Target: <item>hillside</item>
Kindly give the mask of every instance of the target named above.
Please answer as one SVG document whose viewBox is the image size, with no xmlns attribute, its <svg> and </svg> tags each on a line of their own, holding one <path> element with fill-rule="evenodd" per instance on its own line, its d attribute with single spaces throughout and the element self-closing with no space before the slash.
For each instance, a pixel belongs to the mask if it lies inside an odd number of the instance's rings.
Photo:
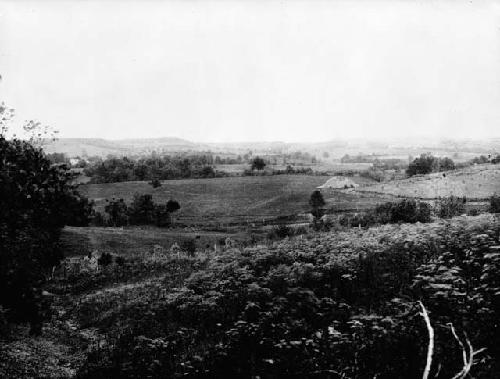
<svg viewBox="0 0 500 379">
<path fill-rule="evenodd" d="M 478 165 L 458 170 L 413 177 L 410 178 L 372 185 L 357 189 L 358 192 L 365 193 L 377 193 L 386 194 L 403 197 L 414 197 L 424 199 L 435 199 L 439 197 L 456 196 L 462 197 L 465 196 L 469 199 L 486 199 L 495 193 L 500 194 L 500 165 L 485 164 L 483 165 Z"/>
</svg>

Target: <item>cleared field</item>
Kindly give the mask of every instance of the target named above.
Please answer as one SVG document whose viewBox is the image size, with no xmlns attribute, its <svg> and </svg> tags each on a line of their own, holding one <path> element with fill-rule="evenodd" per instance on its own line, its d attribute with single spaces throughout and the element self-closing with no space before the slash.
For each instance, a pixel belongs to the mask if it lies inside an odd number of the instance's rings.
<svg viewBox="0 0 500 379">
<path fill-rule="evenodd" d="M 500 165 L 485 164 L 470 167 L 465 169 L 416 177 L 368 186 L 358 189 L 357 192 L 366 193 L 368 192 L 386 194 L 403 197 L 413 197 L 427 199 L 432 199 L 454 195 L 455 196 L 465 196 L 470 199 L 485 199 L 496 193 L 500 195 Z"/>
<path fill-rule="evenodd" d="M 187 224 L 194 223 L 243 221 L 250 221 L 300 213 L 309 210 L 308 200 L 310 195 L 315 188 L 327 181 L 325 176 L 278 175 L 276 176 L 215 178 L 211 179 L 192 179 L 163 181 L 161 187 L 154 189 L 146 182 L 130 182 L 81 185 L 78 190 L 95 201 L 97 209 L 103 211 L 106 199 L 117 198 L 123 198 L 127 203 L 132 200 L 134 193 L 151 193 L 155 202 L 162 203 L 172 199 L 178 200 L 182 208 L 175 214 L 178 222 Z"/>
</svg>

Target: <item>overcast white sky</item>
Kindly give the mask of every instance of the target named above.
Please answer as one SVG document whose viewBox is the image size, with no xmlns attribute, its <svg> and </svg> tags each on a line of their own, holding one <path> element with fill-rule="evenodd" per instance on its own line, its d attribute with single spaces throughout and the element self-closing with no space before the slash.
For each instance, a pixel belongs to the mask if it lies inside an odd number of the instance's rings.
<svg viewBox="0 0 500 379">
<path fill-rule="evenodd" d="M 0 99 L 16 109 L 18 120 L 37 119 L 60 130 L 62 137 L 93 137 L 114 138 L 174 136 L 197 141 L 246 141 L 250 140 L 317 141 L 353 137 L 432 136 L 479 137 L 500 136 L 500 2 L 480 1 L 321 2 L 317 1 L 139 1 L 81 1 L 0 1 Z"/>
</svg>

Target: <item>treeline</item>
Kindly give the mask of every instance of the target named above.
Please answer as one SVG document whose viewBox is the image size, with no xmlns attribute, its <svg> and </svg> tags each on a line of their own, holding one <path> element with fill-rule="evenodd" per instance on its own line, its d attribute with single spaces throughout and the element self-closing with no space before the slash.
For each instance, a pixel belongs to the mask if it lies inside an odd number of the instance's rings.
<svg viewBox="0 0 500 379">
<path fill-rule="evenodd" d="M 197 155 L 175 156 L 166 155 L 168 156 L 133 159 L 125 157 L 119 158 L 115 157 L 96 162 L 88 166 L 84 169 L 84 173 L 91 178 L 91 183 L 106 183 L 130 181 L 159 180 L 179 179 L 188 178 L 212 178 L 226 176 L 222 172 L 216 171 L 212 164 L 213 158 L 209 155 Z"/>
<path fill-rule="evenodd" d="M 158 204 L 154 202 L 151 194 L 140 194 L 136 193 L 131 204 L 127 205 L 123 199 L 116 199 L 106 200 L 106 204 L 104 210 L 105 213 L 95 212 L 91 223 L 96 226 L 113 226 L 118 227 L 132 225 L 154 225 L 162 227 L 172 224 L 173 219 L 172 214 L 180 209 L 180 204 L 174 200 L 170 200 L 164 204 Z"/>
</svg>

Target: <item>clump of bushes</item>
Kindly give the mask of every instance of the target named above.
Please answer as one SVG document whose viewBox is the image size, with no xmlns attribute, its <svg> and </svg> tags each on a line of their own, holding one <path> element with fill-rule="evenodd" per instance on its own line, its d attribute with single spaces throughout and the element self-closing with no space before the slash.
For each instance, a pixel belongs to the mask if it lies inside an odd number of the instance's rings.
<svg viewBox="0 0 500 379">
<path fill-rule="evenodd" d="M 431 207 L 428 203 L 415 200 L 416 199 L 404 199 L 397 202 L 387 202 L 379 205 L 374 209 L 369 211 L 356 214 L 351 216 L 347 215 L 341 217 L 339 221 L 342 226 L 358 226 L 365 227 L 378 224 L 399 223 L 414 223 L 418 222 L 425 223 L 431 221 Z"/>
</svg>

